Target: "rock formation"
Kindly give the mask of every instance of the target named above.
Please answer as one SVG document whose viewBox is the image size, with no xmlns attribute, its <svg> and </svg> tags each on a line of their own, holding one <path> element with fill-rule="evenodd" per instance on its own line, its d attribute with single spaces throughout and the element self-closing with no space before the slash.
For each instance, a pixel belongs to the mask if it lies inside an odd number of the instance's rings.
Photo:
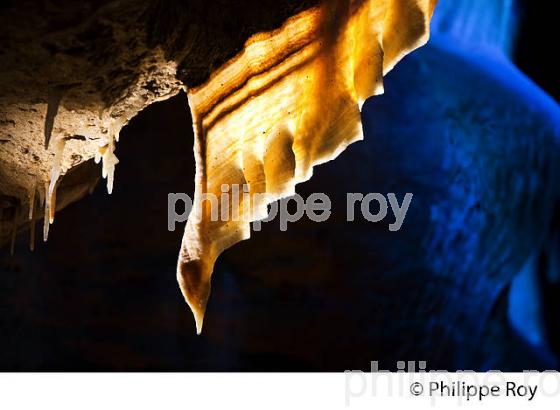
<svg viewBox="0 0 560 410">
<path fill-rule="evenodd" d="M 30 226 L 33 234 L 34 221 L 43 217 L 45 241 L 56 210 L 81 197 L 93 187 L 99 177 L 90 161 L 102 162 L 102 173 L 111 194 L 118 160 L 114 153 L 120 131 L 136 114 L 149 105 L 187 90 L 196 135 L 195 156 L 197 163 L 195 203 L 204 193 L 218 193 L 222 184 L 249 184 L 251 205 L 240 221 L 229 223 L 211 221 L 206 206 L 191 214 L 179 257 L 178 278 L 182 291 L 196 318 L 199 333 L 210 288 L 210 278 L 214 261 L 225 248 L 249 237 L 249 222 L 261 217 L 269 202 L 293 193 L 296 184 L 310 178 L 313 166 L 335 158 L 347 145 L 361 138 L 360 107 L 368 97 L 382 92 L 382 77 L 407 53 L 426 42 L 435 0 L 270 1 L 252 2 L 154 0 L 146 3 L 135 0 L 95 2 L 89 1 L 69 5 L 46 0 L 13 2 L 3 6 L 0 17 L 0 36 L 2 43 L 0 74 L 0 238 L 3 242 L 14 236 L 17 228 Z M 256 193 L 268 195 L 263 201 L 254 201 Z"/>
</svg>

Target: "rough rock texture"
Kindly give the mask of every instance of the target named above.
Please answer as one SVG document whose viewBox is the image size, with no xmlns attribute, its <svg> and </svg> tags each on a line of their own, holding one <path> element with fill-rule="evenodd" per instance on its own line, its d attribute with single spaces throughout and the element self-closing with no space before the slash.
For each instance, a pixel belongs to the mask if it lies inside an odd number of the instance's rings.
<svg viewBox="0 0 560 410">
<path fill-rule="evenodd" d="M 94 185 L 99 175 L 91 166 L 81 176 L 81 183 L 70 188 L 65 185 L 56 186 L 57 174 L 64 175 L 71 169 L 96 156 L 102 156 L 109 178 L 116 160 L 111 154 L 120 129 L 141 110 L 155 101 L 169 98 L 183 88 L 198 85 L 207 79 L 211 71 L 241 50 L 244 42 L 253 33 L 277 27 L 288 17 L 312 5 L 315 1 L 200 1 L 161 0 L 79 1 L 4 1 L 0 10 L 0 210 L 0 242 L 4 242 L 11 236 L 14 224 L 21 225 L 27 221 L 30 199 L 45 200 L 46 185 L 54 181 L 51 191 L 57 190 L 58 208 L 80 197 Z M 38 217 L 41 204 L 37 204 L 34 214 Z"/>
</svg>

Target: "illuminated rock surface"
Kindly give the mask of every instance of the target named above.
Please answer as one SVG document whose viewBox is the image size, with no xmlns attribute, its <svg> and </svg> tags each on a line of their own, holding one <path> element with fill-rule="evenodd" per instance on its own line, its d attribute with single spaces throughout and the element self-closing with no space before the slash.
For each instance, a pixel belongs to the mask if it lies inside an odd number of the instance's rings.
<svg viewBox="0 0 560 410">
<path fill-rule="evenodd" d="M 19 226 L 31 226 L 33 248 L 35 219 L 44 218 L 43 239 L 47 240 L 50 224 L 54 221 L 55 211 L 86 194 L 98 179 L 87 166 L 75 185 L 64 184 L 64 177 L 91 159 L 102 163 L 101 175 L 107 179 L 107 192 L 112 193 L 117 158 L 114 152 L 121 128 L 141 110 L 186 88 L 195 129 L 195 154 L 197 162 L 195 202 L 203 193 L 218 193 L 222 184 L 249 184 L 252 203 L 242 222 L 210 222 L 206 206 L 189 218 L 179 259 L 178 280 L 200 328 L 209 292 L 213 263 L 223 250 L 249 236 L 249 221 L 261 218 L 269 202 L 293 193 L 295 185 L 310 178 L 313 166 L 333 159 L 349 144 L 362 138 L 359 109 L 367 97 L 383 92 L 382 78 L 404 55 L 426 42 L 435 0 L 383 0 L 341 1 L 265 2 L 256 7 L 249 2 L 238 6 L 196 1 L 188 4 L 170 0 L 153 1 L 146 4 L 131 0 L 123 2 L 85 3 L 79 7 L 59 7 L 51 2 L 8 4 L 2 12 L 0 36 L 7 45 L 2 57 L 0 89 L 0 164 L 0 191 L 3 195 L 1 239 L 13 238 Z M 271 195 L 261 202 L 253 201 L 257 192 Z M 240 16 L 236 23 L 229 22 L 228 15 Z"/>
<path fill-rule="evenodd" d="M 188 91 L 195 132 L 195 157 L 197 161 L 195 207 L 188 220 L 178 263 L 178 279 L 184 295 L 196 318 L 197 330 L 200 334 L 210 288 L 210 280 L 215 260 L 222 251 L 240 241 L 250 237 L 250 222 L 266 217 L 266 206 L 275 200 L 295 194 L 295 185 L 311 178 L 313 166 L 332 160 L 350 144 L 363 138 L 360 109 L 366 98 L 383 92 L 383 77 L 403 56 L 428 41 L 429 22 L 436 1 L 383 1 L 367 0 L 350 2 L 325 2 L 290 19 L 277 31 L 255 35 L 247 42 L 243 52 L 212 75 L 206 84 Z M 220 201 L 218 211 L 203 195 L 212 194 L 217 198 L 222 195 L 224 183 L 228 189 L 229 200 L 225 210 Z M 232 186 L 248 187 L 248 195 L 234 196 Z M 216 212 L 226 218 L 212 217 L 212 211 Z"/>
<path fill-rule="evenodd" d="M 120 130 L 140 111 L 152 103 L 172 96 L 185 87 L 194 87 L 207 80 L 211 72 L 237 54 L 252 34 L 277 28 L 289 17 L 314 5 L 315 0 L 247 1 L 241 2 L 164 0 L 86 1 L 79 2 L 22 0 L 3 2 L 0 11 L 0 175 L 0 242 L 10 241 L 15 226 L 29 228 L 29 214 L 36 220 L 48 215 L 83 196 L 93 187 L 101 173 L 108 179 L 107 184 L 110 192 L 117 159 L 113 154 Z M 79 182 L 64 183 L 65 176 L 93 158 L 103 161 L 103 172 L 97 171 L 89 164 L 81 168 Z M 29 207 L 32 198 L 36 206 Z"/>
</svg>

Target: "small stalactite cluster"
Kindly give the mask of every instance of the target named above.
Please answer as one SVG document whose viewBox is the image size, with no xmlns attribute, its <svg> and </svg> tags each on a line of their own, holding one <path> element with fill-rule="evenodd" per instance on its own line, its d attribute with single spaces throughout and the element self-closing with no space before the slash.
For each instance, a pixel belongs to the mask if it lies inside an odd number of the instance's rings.
<svg viewBox="0 0 560 410">
<path fill-rule="evenodd" d="M 50 226 L 55 220 L 57 192 L 58 185 L 62 176 L 66 171 L 62 167 L 67 139 L 60 136 L 52 137 L 53 125 L 62 96 L 59 92 L 55 97 L 48 100 L 47 117 L 45 121 L 45 149 L 50 149 L 54 152 L 49 181 L 37 180 L 32 182 L 27 194 L 28 206 L 28 216 L 30 230 L 29 243 L 29 248 L 33 251 L 35 247 L 35 218 L 37 209 L 43 209 L 43 241 L 47 242 L 49 234 Z M 115 168 L 119 161 L 114 152 L 118 141 L 119 131 L 122 125 L 114 120 L 107 121 L 110 125 L 104 134 L 106 137 L 102 140 L 94 158 L 96 163 L 102 162 L 101 173 L 103 178 L 107 179 L 107 190 L 110 195 L 113 190 Z M 16 238 L 19 224 L 23 218 L 21 206 L 14 206 L 13 224 L 10 245 L 10 254 L 14 254 Z"/>
<path fill-rule="evenodd" d="M 118 128 L 112 120 L 98 150 L 95 155 L 94 159 L 96 163 L 102 162 L 102 177 L 107 180 L 107 191 L 110 195 L 113 192 L 115 168 L 119 161 L 114 152 L 119 138 Z"/>
</svg>

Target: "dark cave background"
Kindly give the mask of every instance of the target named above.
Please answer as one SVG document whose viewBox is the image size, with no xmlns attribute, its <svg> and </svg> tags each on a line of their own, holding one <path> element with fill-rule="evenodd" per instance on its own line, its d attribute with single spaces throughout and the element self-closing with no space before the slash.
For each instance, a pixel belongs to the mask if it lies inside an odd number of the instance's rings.
<svg viewBox="0 0 560 410">
<path fill-rule="evenodd" d="M 335 371 L 369 368 L 371 360 L 378 360 L 382 369 L 395 370 L 397 360 L 426 360 L 429 369 L 516 370 L 558 368 L 559 339 L 559 285 L 541 280 L 539 294 L 548 346 L 534 346 L 510 326 L 507 316 L 512 272 L 486 278 L 486 271 L 473 269 L 458 279 L 438 274 L 433 259 L 425 262 L 415 229 L 423 226 L 431 201 L 445 201 L 446 189 L 435 183 L 417 194 L 418 204 L 405 222 L 403 237 L 387 236 L 386 227 L 362 223 L 344 224 L 334 199 L 333 223 L 312 225 L 303 221 L 282 232 L 272 223 L 222 256 L 215 270 L 212 293 L 202 335 L 196 337 L 194 321 L 175 281 L 175 266 L 183 229 L 167 231 L 167 193 L 176 192 L 193 193 L 194 162 L 192 155 L 193 136 L 186 95 L 150 106 L 122 130 L 116 153 L 119 158 L 113 195 L 108 196 L 102 180 L 92 194 L 58 213 L 47 244 L 38 243 L 34 252 L 27 250 L 28 232 L 19 233 L 14 257 L 6 246 L 0 252 L 0 371 L 205 371 L 250 370 L 273 371 Z M 343 192 L 387 192 L 394 181 L 387 182 L 388 172 L 420 152 L 404 153 L 389 140 L 370 145 L 354 144 L 337 160 L 318 168 L 312 181 L 301 186 L 301 193 L 326 192 L 335 199 Z M 521 5 L 519 38 L 514 57 L 515 64 L 558 102 L 558 64 L 547 45 L 554 17 L 539 2 L 524 1 Z M 419 51 L 387 78 L 387 95 L 369 103 L 371 110 L 395 116 L 390 104 L 410 91 L 398 82 L 423 66 L 422 61 L 439 58 L 438 51 Z M 404 174 L 402 192 L 419 187 L 404 165 L 396 170 Z M 380 162 L 357 176 L 352 163 L 371 164 L 371 158 Z M 463 249 L 450 250 L 444 260 L 464 258 Z M 378 133 L 374 119 L 364 118 L 364 129 Z M 521 249 L 527 237 L 509 237 Z M 536 226 L 535 230 L 556 230 L 556 226 Z M 419 167 L 431 157 L 416 160 Z M 345 178 L 354 180 L 347 189 Z"/>
</svg>

